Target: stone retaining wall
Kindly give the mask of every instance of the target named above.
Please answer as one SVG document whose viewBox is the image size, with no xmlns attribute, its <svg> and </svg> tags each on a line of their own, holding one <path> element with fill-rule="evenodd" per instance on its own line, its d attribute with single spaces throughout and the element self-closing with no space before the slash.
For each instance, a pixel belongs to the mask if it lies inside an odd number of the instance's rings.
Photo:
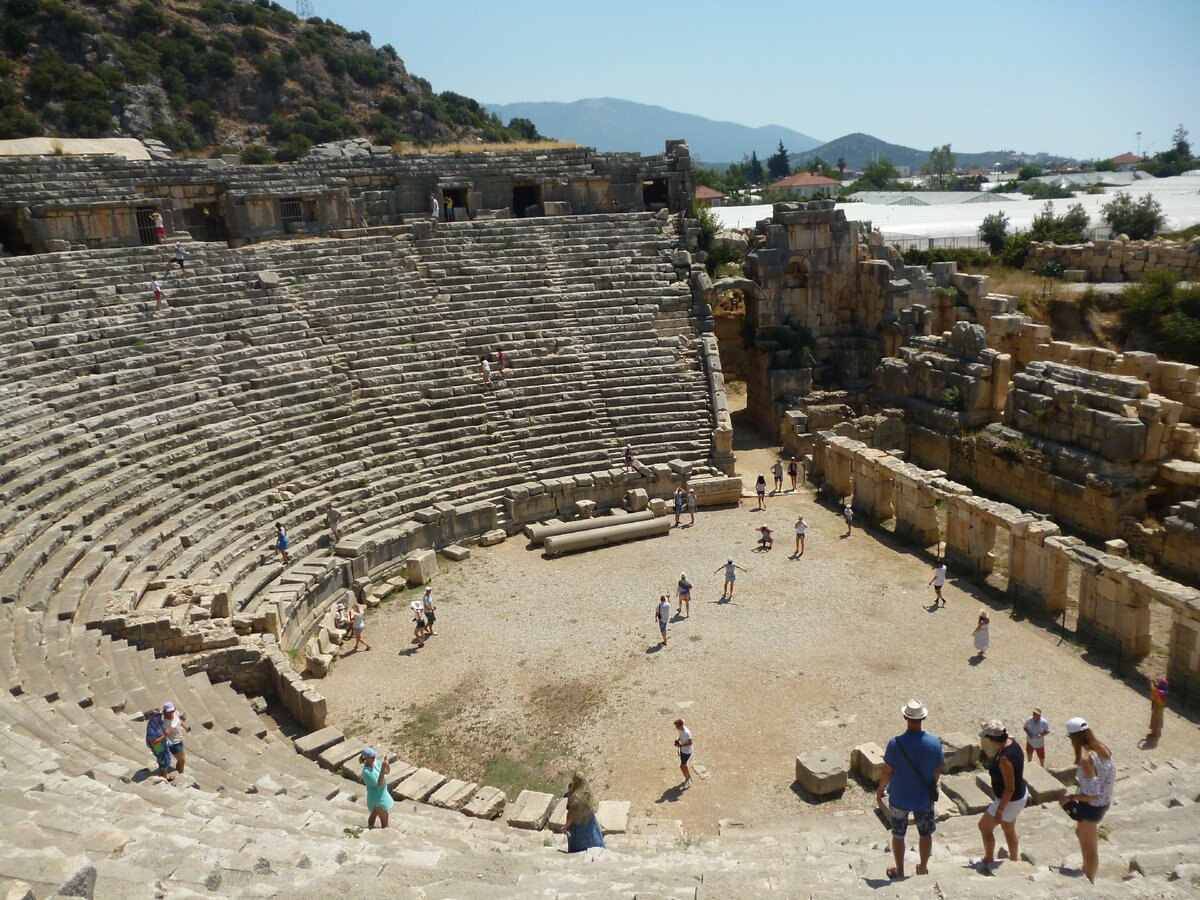
<svg viewBox="0 0 1200 900">
<path fill-rule="evenodd" d="M 1031 244 L 1025 265 L 1026 270 L 1038 271 L 1050 261 L 1059 264 L 1065 270 L 1076 270 L 1084 273 L 1074 280 L 1097 282 L 1138 281 L 1145 272 L 1157 269 L 1168 269 L 1186 280 L 1200 277 L 1200 236 L 1185 242 L 1159 238 L 1133 241 L 1122 235 L 1112 240 L 1099 240 L 1077 245 L 1060 245 L 1037 242 Z"/>
<path fill-rule="evenodd" d="M 1161 602 L 1173 612 L 1167 666 L 1171 677 L 1200 680 L 1200 591 L 1160 576 L 1144 565 L 1090 547 L 1077 538 L 1062 535 L 1057 525 L 1044 517 L 974 495 L 970 489 L 947 479 L 942 471 L 922 469 L 854 440 L 823 432 L 816 437 L 811 480 L 840 498 L 849 496 L 864 521 L 895 520 L 895 533 L 925 549 L 944 537 L 937 532 L 936 504 L 945 503 L 947 523 L 943 547 L 952 572 L 980 576 L 994 569 L 997 531 L 1003 529 L 1009 537 L 1008 593 L 1014 602 L 1056 614 L 1067 608 L 1071 567 L 1079 572 L 1077 632 L 1083 637 L 1118 649 L 1123 659 L 1136 660 L 1150 653 L 1151 605 Z"/>
</svg>

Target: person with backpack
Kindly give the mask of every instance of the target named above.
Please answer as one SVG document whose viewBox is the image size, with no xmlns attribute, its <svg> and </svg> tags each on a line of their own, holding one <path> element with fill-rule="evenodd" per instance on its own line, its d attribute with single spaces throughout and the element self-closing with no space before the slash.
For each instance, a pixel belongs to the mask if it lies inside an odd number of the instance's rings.
<svg viewBox="0 0 1200 900">
<path fill-rule="evenodd" d="M 894 880 L 905 878 L 906 836 L 910 814 L 914 820 L 919 834 L 919 861 L 915 874 L 926 875 L 936 826 L 934 803 L 938 793 L 938 783 L 944 767 L 944 755 L 940 740 L 922 729 L 928 714 L 926 707 L 918 700 L 911 698 L 901 711 L 906 724 L 905 732 L 889 740 L 884 756 L 884 768 L 876 793 L 877 800 L 882 801 L 886 791 L 891 814 L 892 846 L 894 865 L 886 870 L 888 878 Z"/>
</svg>

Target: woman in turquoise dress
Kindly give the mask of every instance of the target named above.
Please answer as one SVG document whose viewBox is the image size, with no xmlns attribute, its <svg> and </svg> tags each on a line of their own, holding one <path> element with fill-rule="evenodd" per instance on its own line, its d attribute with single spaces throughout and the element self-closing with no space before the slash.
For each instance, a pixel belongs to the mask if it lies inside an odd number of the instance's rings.
<svg viewBox="0 0 1200 900">
<path fill-rule="evenodd" d="M 596 817 L 596 802 L 589 783 L 584 775 L 577 771 L 573 776 L 568 788 L 566 825 L 568 837 L 568 853 L 581 852 L 593 847 L 605 848 L 602 832 Z"/>
<path fill-rule="evenodd" d="M 380 760 L 374 749 L 366 747 L 360 755 L 360 761 L 363 765 L 362 780 L 367 789 L 367 806 L 369 811 L 368 828 L 374 828 L 377 817 L 382 828 L 388 828 L 388 813 L 394 802 L 387 787 L 386 776 L 391 769 L 387 759 Z"/>
</svg>

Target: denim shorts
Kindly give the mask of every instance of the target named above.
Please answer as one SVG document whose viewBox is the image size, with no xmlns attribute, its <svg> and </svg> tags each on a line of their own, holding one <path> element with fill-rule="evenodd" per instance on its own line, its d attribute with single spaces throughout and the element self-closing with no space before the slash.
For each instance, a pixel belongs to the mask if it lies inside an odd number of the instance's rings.
<svg viewBox="0 0 1200 900">
<path fill-rule="evenodd" d="M 936 829 L 936 822 L 934 809 L 932 805 L 925 810 L 911 811 L 920 836 L 932 835 Z M 910 811 L 893 806 L 891 810 L 891 828 L 893 836 L 899 838 L 904 838 L 907 831 Z"/>
</svg>

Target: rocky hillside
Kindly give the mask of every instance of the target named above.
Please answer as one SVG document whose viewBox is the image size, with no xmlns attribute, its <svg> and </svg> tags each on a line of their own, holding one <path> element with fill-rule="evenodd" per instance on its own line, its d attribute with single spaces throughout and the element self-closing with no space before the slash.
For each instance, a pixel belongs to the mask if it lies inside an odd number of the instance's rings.
<svg viewBox="0 0 1200 900">
<path fill-rule="evenodd" d="M 257 0 L 0 0 L 0 139 L 40 135 L 71 137 L 129 136 L 158 138 L 176 151 L 207 152 L 241 150 L 250 161 L 289 160 L 301 156 L 312 144 L 359 136 L 384 144 L 530 140 L 538 137 L 531 124 L 518 120 L 505 127 L 474 100 L 447 91 L 436 95 L 427 81 L 409 74 L 393 46 L 374 47 L 367 32 L 351 32 L 325 19 L 301 20 L 276 2 Z"/>
</svg>

